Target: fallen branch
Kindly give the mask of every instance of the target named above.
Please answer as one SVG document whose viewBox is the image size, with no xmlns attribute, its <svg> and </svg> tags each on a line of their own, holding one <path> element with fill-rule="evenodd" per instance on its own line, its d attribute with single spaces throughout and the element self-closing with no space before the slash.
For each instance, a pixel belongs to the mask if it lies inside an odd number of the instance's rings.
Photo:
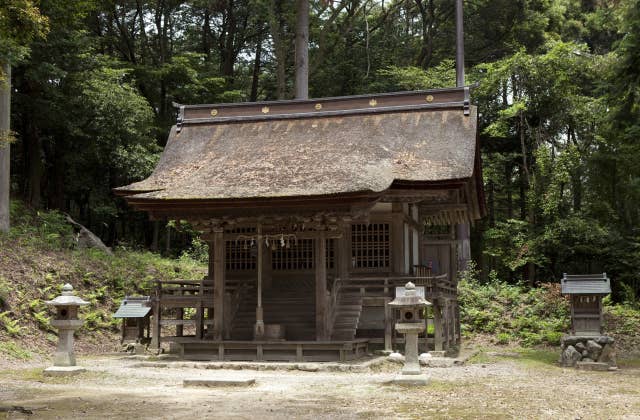
<svg viewBox="0 0 640 420">
<path fill-rule="evenodd" d="M 76 239 L 79 248 L 97 248 L 110 255 L 112 255 L 111 249 L 104 244 L 98 236 L 93 233 L 85 227 L 72 219 L 69 215 L 66 215 L 66 218 L 69 223 L 76 227 L 79 231 L 77 234 Z"/>
</svg>

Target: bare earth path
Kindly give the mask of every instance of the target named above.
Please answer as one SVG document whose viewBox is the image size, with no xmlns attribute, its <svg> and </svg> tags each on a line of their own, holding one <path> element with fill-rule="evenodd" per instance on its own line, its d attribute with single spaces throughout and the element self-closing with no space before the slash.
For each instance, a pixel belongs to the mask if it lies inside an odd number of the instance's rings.
<svg viewBox="0 0 640 420">
<path fill-rule="evenodd" d="M 487 357 L 475 363 L 460 367 L 427 369 L 433 383 L 423 388 L 405 388 L 383 384 L 399 370 L 397 365 L 387 364 L 364 373 L 222 370 L 186 368 L 135 368 L 136 361 L 104 357 L 80 360 L 82 365 L 89 367 L 90 372 L 71 378 L 46 378 L 41 375 L 42 366 L 16 366 L 0 371 L 0 407 L 21 406 L 33 411 L 32 415 L 16 412 L 0 412 L 0 418 L 120 418 L 156 419 L 193 418 L 255 419 L 380 418 L 493 418 L 606 419 L 611 418 L 640 419 L 640 369 L 631 366 L 615 372 L 584 372 L 556 367 L 551 364 L 525 358 L 514 359 Z M 244 388 L 183 388 L 181 380 L 191 378 L 239 378 L 248 376 L 256 377 L 256 385 Z"/>
</svg>

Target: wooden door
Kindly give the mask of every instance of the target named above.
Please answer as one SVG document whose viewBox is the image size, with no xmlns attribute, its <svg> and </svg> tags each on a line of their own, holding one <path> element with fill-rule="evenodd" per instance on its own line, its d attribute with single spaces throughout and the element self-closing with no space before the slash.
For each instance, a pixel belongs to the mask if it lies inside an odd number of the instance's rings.
<svg viewBox="0 0 640 420">
<path fill-rule="evenodd" d="M 429 265 L 431 262 L 431 275 L 435 275 L 448 274 L 451 279 L 452 264 L 451 263 L 451 244 L 439 242 L 440 243 L 429 242 L 423 241 L 420 259 L 420 265 Z"/>
</svg>

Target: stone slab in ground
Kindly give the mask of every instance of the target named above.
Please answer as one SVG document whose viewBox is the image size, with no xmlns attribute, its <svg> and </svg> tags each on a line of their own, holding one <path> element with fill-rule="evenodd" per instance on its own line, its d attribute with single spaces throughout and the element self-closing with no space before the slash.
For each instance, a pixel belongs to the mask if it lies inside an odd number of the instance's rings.
<svg viewBox="0 0 640 420">
<path fill-rule="evenodd" d="M 454 366 L 456 362 L 456 359 L 443 357 L 431 357 L 433 358 L 421 360 L 422 364 L 428 367 L 437 368 L 449 368 Z"/>
<path fill-rule="evenodd" d="M 600 371 L 608 371 L 610 367 L 607 363 L 595 362 L 589 362 L 579 361 L 576 363 L 576 367 L 581 370 Z"/>
<path fill-rule="evenodd" d="M 46 368 L 43 373 L 44 376 L 69 376 L 76 375 L 83 372 L 86 372 L 86 368 L 78 366 L 51 366 L 53 367 Z"/>
<path fill-rule="evenodd" d="M 419 375 L 398 375 L 391 380 L 387 382 L 388 384 L 406 386 L 423 386 L 427 385 L 430 381 L 429 376 L 423 374 Z"/>
<path fill-rule="evenodd" d="M 223 379 L 215 378 L 198 378 L 196 379 L 186 379 L 182 382 L 184 387 L 230 387 L 237 386 L 235 387 L 249 386 L 255 384 L 255 378 L 227 378 Z"/>
</svg>

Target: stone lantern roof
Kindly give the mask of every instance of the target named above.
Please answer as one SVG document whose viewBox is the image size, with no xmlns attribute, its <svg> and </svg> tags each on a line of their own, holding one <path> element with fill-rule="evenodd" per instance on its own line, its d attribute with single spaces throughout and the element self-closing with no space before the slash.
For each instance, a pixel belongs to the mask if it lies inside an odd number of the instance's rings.
<svg viewBox="0 0 640 420">
<path fill-rule="evenodd" d="M 389 305 L 397 308 L 404 307 L 424 307 L 432 305 L 432 304 L 417 294 L 415 285 L 411 282 L 408 282 L 405 286 L 405 293 L 401 296 L 397 296 L 393 301 L 389 302 Z"/>
<path fill-rule="evenodd" d="M 45 304 L 52 306 L 84 306 L 90 304 L 79 297 L 74 295 L 73 291 L 73 287 L 68 283 L 63 286 L 61 295 L 49 301 L 45 301 Z"/>
</svg>

